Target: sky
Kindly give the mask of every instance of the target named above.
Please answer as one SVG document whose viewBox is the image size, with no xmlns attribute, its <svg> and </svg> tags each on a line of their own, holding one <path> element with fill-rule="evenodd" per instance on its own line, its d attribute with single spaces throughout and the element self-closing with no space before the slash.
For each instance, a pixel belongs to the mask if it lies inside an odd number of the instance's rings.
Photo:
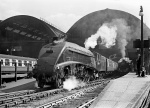
<svg viewBox="0 0 150 108">
<path fill-rule="evenodd" d="M 84 16 L 93 12 L 102 10 L 107 8 L 112 9 L 114 9 L 124 11 L 133 15 L 140 19 L 139 13 L 140 9 L 140 6 L 143 6 L 144 19 L 143 19 L 145 24 L 150 28 L 150 8 L 149 3 L 150 5 L 150 0 L 1 0 L 0 7 L 0 20 L 4 20 L 10 17 L 17 15 L 29 15 L 40 19 L 41 17 L 50 23 L 51 23 L 59 29 L 65 32 L 67 32 L 71 26 L 81 18 Z"/>
</svg>

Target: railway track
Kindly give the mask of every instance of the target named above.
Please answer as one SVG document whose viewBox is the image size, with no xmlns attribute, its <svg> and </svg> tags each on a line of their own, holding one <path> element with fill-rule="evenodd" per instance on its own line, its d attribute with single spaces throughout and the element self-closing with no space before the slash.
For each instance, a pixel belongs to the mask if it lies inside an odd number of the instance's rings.
<svg viewBox="0 0 150 108">
<path fill-rule="evenodd" d="M 99 80 L 91 82 L 84 86 L 81 86 L 72 90 L 68 92 L 67 90 L 63 89 L 59 89 L 51 90 L 35 93 L 35 91 L 33 91 L 29 94 L 27 91 L 21 92 L 22 91 L 13 93 L 11 93 L 16 95 L 11 95 L 9 96 L 5 95 L 5 98 L 0 98 L 0 108 L 5 108 L 17 106 L 20 107 L 25 107 L 29 106 L 42 108 L 46 108 L 48 106 L 44 103 L 49 103 L 53 106 L 52 107 L 56 106 L 60 106 L 58 105 L 63 103 L 61 102 L 68 102 L 68 99 L 71 103 L 71 100 L 77 100 L 82 99 L 78 97 L 87 96 L 84 94 L 90 93 L 90 91 L 94 91 L 94 90 L 102 85 L 104 85 L 105 82 L 108 82 L 108 80 Z M 92 96 L 92 98 L 90 99 L 92 99 L 96 96 Z M 85 100 L 88 101 L 88 100 L 89 99 Z M 63 105 L 65 105 L 64 103 Z M 67 101 L 64 101 L 65 100 Z"/>
<path fill-rule="evenodd" d="M 9 97 L 1 99 L 0 100 L 0 108 L 5 108 L 15 106 L 20 104 L 25 103 L 29 101 L 31 101 L 35 99 L 40 99 L 40 98 L 45 96 L 52 95 L 61 91 L 62 89 L 59 90 L 59 89 L 55 90 L 51 90 L 42 92 L 34 93 L 27 94 L 25 93 L 20 92 L 22 91 L 16 92 L 15 93 L 15 94 L 19 94 L 20 93 L 21 96 L 17 95 L 12 96 L 14 95 L 11 96 L 13 97 Z"/>
<path fill-rule="evenodd" d="M 23 90 L 21 91 L 13 92 L 0 94 L 0 104 L 2 99 L 13 98 L 19 96 L 30 94 L 37 92 L 34 90 Z"/>
<path fill-rule="evenodd" d="M 87 88 L 82 89 L 79 91 L 75 93 L 64 97 L 57 100 L 52 101 L 50 102 L 37 107 L 38 108 L 88 108 L 88 105 L 89 107 L 94 100 L 95 100 L 98 95 L 103 89 L 107 84 L 110 81 L 104 81 L 100 83 L 97 83 Z"/>
</svg>

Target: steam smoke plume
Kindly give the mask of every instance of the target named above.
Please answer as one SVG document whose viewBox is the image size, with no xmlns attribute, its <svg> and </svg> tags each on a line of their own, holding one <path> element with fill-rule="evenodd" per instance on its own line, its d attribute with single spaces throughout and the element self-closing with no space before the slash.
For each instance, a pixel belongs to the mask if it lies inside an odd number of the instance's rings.
<svg viewBox="0 0 150 108">
<path fill-rule="evenodd" d="M 69 90 L 69 91 L 77 87 L 85 85 L 85 83 L 81 81 L 77 80 L 75 76 L 70 76 L 67 80 L 63 82 L 63 88 Z"/>
<path fill-rule="evenodd" d="M 101 38 L 101 42 L 102 40 L 101 44 L 107 46 L 105 47 L 109 48 L 114 45 L 115 45 L 116 34 L 117 36 L 116 31 L 117 30 L 116 26 L 112 26 L 108 24 L 110 23 L 105 23 L 98 29 L 97 33 L 88 38 L 85 42 L 86 43 L 84 43 L 86 48 L 89 49 L 91 46 L 91 48 L 95 48 L 96 44 L 97 46 L 97 41 L 100 36 Z"/>
<path fill-rule="evenodd" d="M 130 33 L 131 33 L 130 26 L 128 26 L 126 21 L 123 19 L 113 19 L 112 21 L 108 23 L 109 22 L 104 23 L 98 30 L 96 33 L 87 39 L 86 38 L 85 44 L 84 42 L 86 48 L 89 49 L 91 46 L 91 48 L 95 48 L 95 46 L 96 46 L 98 42 L 97 43 L 98 38 L 101 38 L 101 42 L 100 44 L 105 46 L 105 47 L 109 48 L 115 45 L 117 45 L 118 49 L 120 49 L 120 51 L 122 55 L 122 57 L 125 57 L 126 53 L 125 55 L 125 49 L 127 48 L 125 48 L 128 43 L 128 42 L 131 38 Z"/>
</svg>

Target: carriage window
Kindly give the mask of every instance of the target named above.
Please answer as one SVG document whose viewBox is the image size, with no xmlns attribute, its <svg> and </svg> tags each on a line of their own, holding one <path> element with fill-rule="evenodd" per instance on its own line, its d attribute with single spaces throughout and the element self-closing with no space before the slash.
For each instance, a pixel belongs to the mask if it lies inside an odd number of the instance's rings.
<svg viewBox="0 0 150 108">
<path fill-rule="evenodd" d="M 1 58 L 1 66 L 5 65 L 3 64 L 4 62 L 3 58 L 2 60 Z"/>
<path fill-rule="evenodd" d="M 5 66 L 9 66 L 10 64 L 9 59 L 5 59 Z"/>
<path fill-rule="evenodd" d="M 31 68 L 32 64 L 32 61 L 29 61 L 29 65 Z"/>
<path fill-rule="evenodd" d="M 27 61 L 24 61 L 24 65 L 27 66 Z"/>
<path fill-rule="evenodd" d="M 20 60 L 18 60 L 18 66 L 22 66 L 22 61 Z"/>
<path fill-rule="evenodd" d="M 1 65 L 3 65 L 3 60 L 1 58 Z"/>
<path fill-rule="evenodd" d="M 13 59 L 12 62 L 12 66 L 15 66 L 16 60 Z"/>
</svg>

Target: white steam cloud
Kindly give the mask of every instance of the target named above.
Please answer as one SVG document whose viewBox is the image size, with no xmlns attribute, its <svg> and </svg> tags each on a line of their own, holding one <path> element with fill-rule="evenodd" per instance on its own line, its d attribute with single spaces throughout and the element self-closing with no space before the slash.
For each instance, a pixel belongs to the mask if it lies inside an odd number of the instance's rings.
<svg viewBox="0 0 150 108">
<path fill-rule="evenodd" d="M 94 47 L 98 44 L 97 43 L 98 38 L 101 38 L 101 45 L 105 45 L 108 49 L 109 48 L 114 45 L 115 45 L 115 40 L 117 35 L 116 30 L 117 30 L 116 26 L 112 26 L 107 23 L 105 23 L 98 29 L 97 33 L 88 38 L 85 42 L 86 43 L 84 43 L 86 48 L 89 49 L 91 47 L 92 48 L 96 48 Z"/>
<path fill-rule="evenodd" d="M 37 82 L 35 82 L 34 87 L 39 88 Z"/>
<path fill-rule="evenodd" d="M 113 24 L 117 24 L 116 25 L 118 29 L 117 30 L 117 38 L 116 38 L 118 45 L 116 46 L 120 49 L 123 59 L 126 55 L 125 51 L 126 49 L 126 45 L 129 43 L 127 42 L 131 40 L 131 31 L 130 26 L 128 26 L 126 21 L 123 19 L 115 19 L 117 20 L 113 20 Z"/>
<path fill-rule="evenodd" d="M 125 48 L 128 43 L 128 42 L 131 38 L 130 33 L 131 33 L 130 26 L 128 26 L 126 21 L 123 19 L 114 19 L 109 23 L 105 23 L 100 27 L 96 33 L 87 39 L 86 40 L 84 44 L 85 44 L 85 48 L 89 49 L 91 46 L 91 48 L 95 48 L 95 46 L 96 46 L 98 42 L 96 41 L 100 38 L 101 39 L 101 43 L 100 44 L 105 46 L 105 47 L 109 48 L 117 44 L 118 50 L 119 48 L 122 55 L 123 59 L 124 58 L 126 54 L 125 51 L 126 48 Z"/>
<path fill-rule="evenodd" d="M 85 84 L 85 83 L 77 79 L 76 78 L 75 76 L 71 76 L 63 82 L 63 88 L 69 90 L 69 91 L 75 88 L 80 86 L 84 86 Z"/>
</svg>

